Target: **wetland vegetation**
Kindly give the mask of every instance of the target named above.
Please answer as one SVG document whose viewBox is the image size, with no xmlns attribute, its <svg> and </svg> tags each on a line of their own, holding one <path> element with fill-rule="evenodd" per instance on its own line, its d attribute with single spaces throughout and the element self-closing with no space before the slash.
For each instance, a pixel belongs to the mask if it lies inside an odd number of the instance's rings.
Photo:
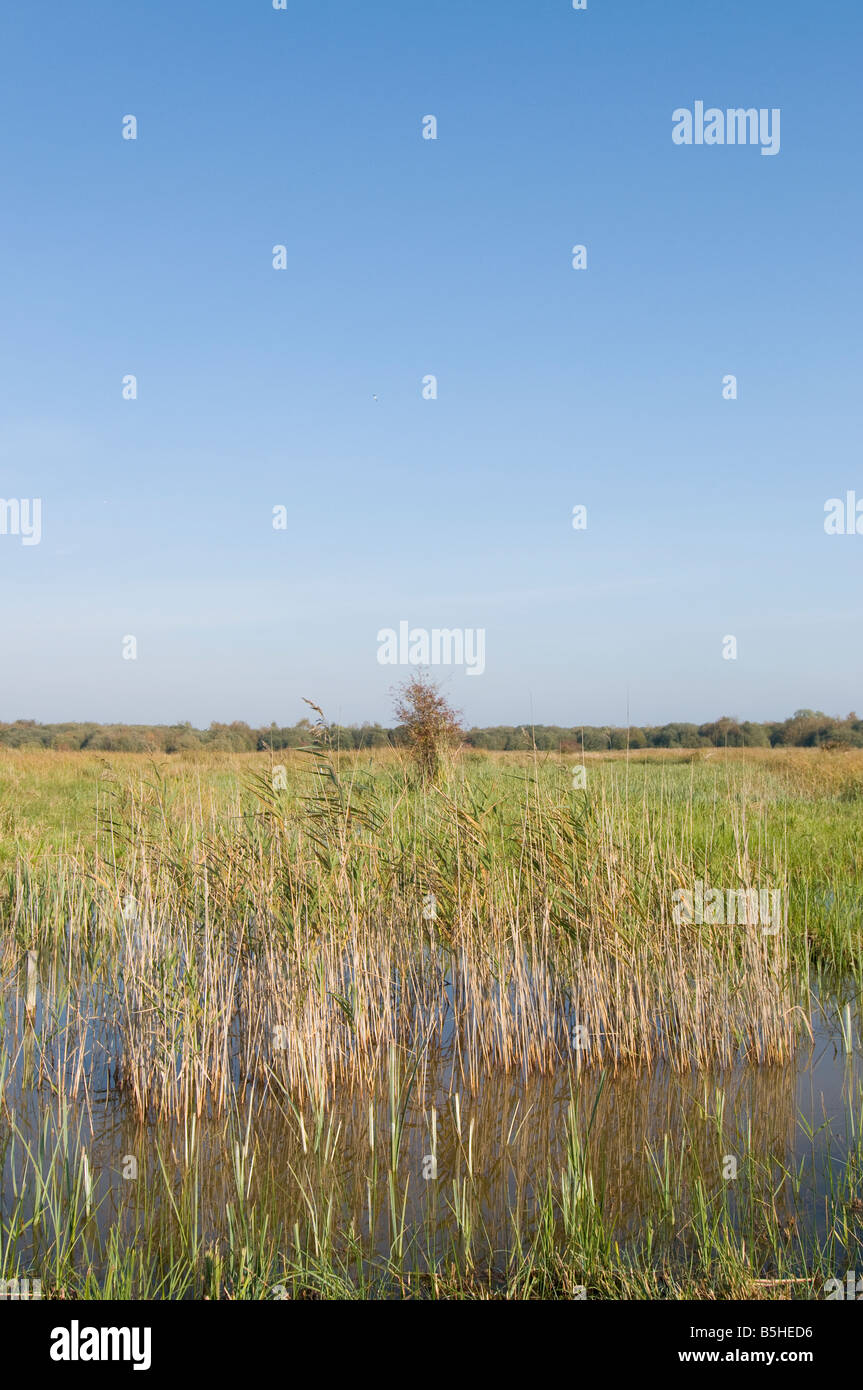
<svg viewBox="0 0 863 1390">
<path fill-rule="evenodd" d="M 863 753 L 801 749 L 655 751 L 578 755 L 465 751 L 447 758 L 435 781 L 419 777 L 401 749 L 341 752 L 321 724 L 309 752 L 134 754 L 0 750 L 0 1279 L 40 1279 L 43 1297 L 217 1298 L 348 1297 L 814 1297 L 863 1262 L 863 1076 L 860 1051 Z M 674 906 L 699 883 L 783 904 L 771 922 L 684 920 Z"/>
</svg>

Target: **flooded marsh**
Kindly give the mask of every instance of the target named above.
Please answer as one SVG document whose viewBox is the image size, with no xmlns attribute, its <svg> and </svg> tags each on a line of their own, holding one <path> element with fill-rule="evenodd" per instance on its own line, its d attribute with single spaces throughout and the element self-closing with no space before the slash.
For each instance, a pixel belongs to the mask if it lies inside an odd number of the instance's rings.
<svg viewBox="0 0 863 1390">
<path fill-rule="evenodd" d="M 823 1297 L 825 1282 L 863 1264 L 863 1082 L 860 1003 L 863 757 L 809 752 L 588 759 L 584 788 L 573 789 L 571 759 L 469 755 L 453 760 L 438 786 L 422 786 L 394 755 L 340 755 L 322 745 L 276 778 L 264 756 L 165 757 L 6 753 L 0 761 L 2 848 L 0 967 L 0 1279 L 40 1279 L 43 1296 L 278 1299 L 285 1297 Z"/>
</svg>

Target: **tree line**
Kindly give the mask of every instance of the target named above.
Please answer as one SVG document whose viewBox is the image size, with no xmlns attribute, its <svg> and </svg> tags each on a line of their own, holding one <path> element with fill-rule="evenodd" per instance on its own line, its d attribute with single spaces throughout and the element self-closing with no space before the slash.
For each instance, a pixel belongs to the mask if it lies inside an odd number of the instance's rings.
<svg viewBox="0 0 863 1390">
<path fill-rule="evenodd" d="M 503 751 L 555 751 L 568 753 L 651 748 L 754 747 L 863 747 L 863 721 L 852 712 L 845 719 L 810 710 L 799 710 L 782 722 L 757 723 L 726 716 L 707 724 L 676 722 L 658 726 L 500 726 L 462 730 L 461 743 L 470 748 Z M 254 728 L 243 722 L 213 723 L 203 731 L 186 722 L 173 725 L 111 725 L 77 722 L 48 724 L 23 719 L 0 724 L 0 747 L 79 751 L 170 753 L 199 750 L 234 752 L 272 751 L 309 746 L 314 732 L 308 719 L 300 719 L 295 725 Z M 328 725 L 331 746 L 346 750 L 405 745 L 409 738 L 405 724 L 388 728 L 374 722 L 348 726 Z"/>
</svg>

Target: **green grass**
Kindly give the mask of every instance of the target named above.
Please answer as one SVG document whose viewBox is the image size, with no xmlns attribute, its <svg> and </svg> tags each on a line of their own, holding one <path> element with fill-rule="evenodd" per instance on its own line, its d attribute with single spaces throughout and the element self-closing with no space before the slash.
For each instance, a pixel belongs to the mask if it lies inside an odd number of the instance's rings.
<svg viewBox="0 0 863 1390">
<path fill-rule="evenodd" d="M 422 786 L 396 755 L 331 755 L 321 746 L 315 758 L 283 754 L 288 786 L 275 789 L 266 757 L 0 754 L 0 1173 L 0 1279 L 31 1273 L 52 1297 L 575 1297 L 812 1296 L 859 1259 L 863 1100 L 856 1057 L 863 907 L 863 755 L 809 752 L 588 757 L 586 790 L 572 790 L 572 758 L 469 754 L 452 762 L 438 787 Z M 675 923 L 671 893 L 699 878 L 716 887 L 777 889 L 787 908 L 781 930 Z M 816 1028 L 835 1041 L 844 1086 L 842 1125 L 797 1110 L 793 1076 Z M 27 951 L 37 951 L 39 987 L 35 1018 L 24 1010 Z M 573 1024 L 587 1025 L 588 1045 L 573 1050 Z M 128 1156 L 138 1156 L 139 1178 L 121 1176 Z M 739 1162 L 736 1180 L 721 1176 L 728 1154 Z M 821 1018 L 811 987 L 818 985 L 829 1020 Z"/>
</svg>

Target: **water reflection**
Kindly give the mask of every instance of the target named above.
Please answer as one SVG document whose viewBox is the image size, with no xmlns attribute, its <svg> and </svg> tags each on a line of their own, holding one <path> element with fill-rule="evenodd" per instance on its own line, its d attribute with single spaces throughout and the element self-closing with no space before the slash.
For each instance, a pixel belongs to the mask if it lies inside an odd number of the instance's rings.
<svg viewBox="0 0 863 1390">
<path fill-rule="evenodd" d="M 314 1105 L 297 1105 L 276 1082 L 250 1088 L 232 1115 L 142 1126 L 117 1085 L 116 1040 L 93 995 L 86 1043 L 70 1056 L 63 1055 L 63 1027 L 52 1027 L 45 1048 L 39 1041 L 43 1018 L 30 1027 L 10 994 L 6 1006 L 5 1111 L 0 1112 L 3 1218 L 25 1266 L 39 1268 L 41 1234 L 27 1222 L 48 1203 L 48 1187 L 85 1206 L 86 1238 L 77 1257 L 101 1268 L 112 1239 L 131 1245 L 146 1231 L 147 1250 L 169 1247 L 192 1220 L 201 1242 L 218 1247 L 240 1209 L 263 1211 L 280 1241 L 391 1257 L 395 1249 L 421 1269 L 451 1252 L 492 1269 L 503 1269 L 517 1247 L 552 1210 L 555 1241 L 614 1241 L 684 1262 L 697 1249 L 720 1248 L 729 1230 L 745 1234 L 754 1270 L 769 1274 L 780 1256 L 804 1273 L 816 1244 L 832 1238 L 837 1262 L 854 1256 L 863 1218 L 860 1123 L 863 1112 L 860 999 L 835 985 L 822 988 L 813 1009 L 814 1035 L 788 1064 L 680 1074 L 663 1066 L 604 1075 L 594 1068 L 538 1074 L 491 1072 L 474 1093 L 459 1089 L 452 1051 L 393 1054 L 388 1073 L 373 1090 L 334 1090 Z M 80 1155 L 86 1154 L 86 1180 L 80 1189 Z M 37 1192 L 36 1170 L 46 1178 L 45 1192 Z"/>
</svg>

